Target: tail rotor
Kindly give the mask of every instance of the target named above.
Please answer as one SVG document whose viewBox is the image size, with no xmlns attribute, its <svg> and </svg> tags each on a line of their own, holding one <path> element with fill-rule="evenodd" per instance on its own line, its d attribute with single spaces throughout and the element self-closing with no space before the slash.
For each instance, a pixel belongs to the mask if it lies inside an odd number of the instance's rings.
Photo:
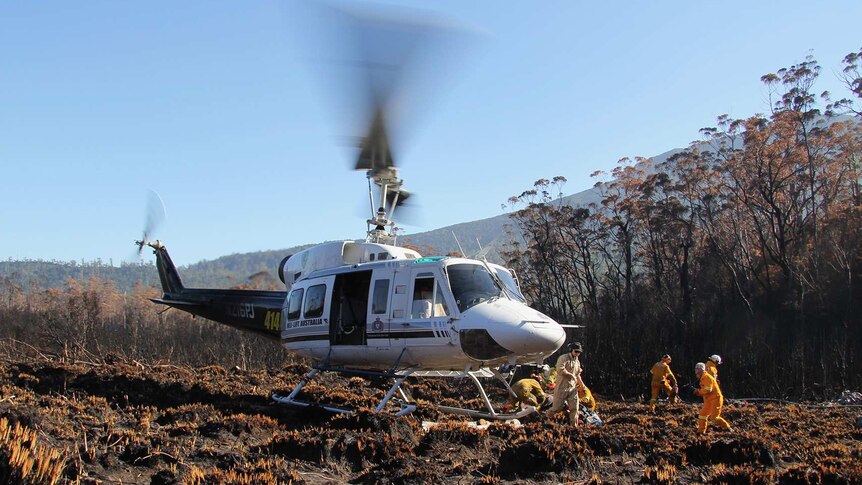
<svg viewBox="0 0 862 485">
<path fill-rule="evenodd" d="M 135 245 L 138 246 L 137 257 L 140 258 L 144 246 L 151 246 L 150 239 L 156 230 L 164 220 L 166 216 L 165 206 L 160 196 L 154 190 L 148 190 L 147 195 L 147 200 L 145 216 L 145 224 L 142 233 L 142 238 L 135 241 Z"/>
</svg>

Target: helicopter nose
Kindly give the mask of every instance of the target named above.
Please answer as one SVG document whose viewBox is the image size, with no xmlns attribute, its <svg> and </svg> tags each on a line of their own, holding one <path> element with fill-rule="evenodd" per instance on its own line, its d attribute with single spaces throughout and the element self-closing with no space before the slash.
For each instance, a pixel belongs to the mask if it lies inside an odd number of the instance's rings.
<svg viewBox="0 0 862 485">
<path fill-rule="evenodd" d="M 557 323 L 550 319 L 523 319 L 512 324 L 493 329 L 490 334 L 501 346 L 517 354 L 549 354 L 554 352 L 562 346 L 566 337 L 564 330 Z"/>
<path fill-rule="evenodd" d="M 478 321 L 488 322 L 484 327 L 489 337 L 498 345 L 507 351 L 518 355 L 539 354 L 551 354 L 562 346 L 566 338 L 564 330 L 555 321 L 519 302 L 503 300 L 477 305 L 466 312 Z"/>
</svg>

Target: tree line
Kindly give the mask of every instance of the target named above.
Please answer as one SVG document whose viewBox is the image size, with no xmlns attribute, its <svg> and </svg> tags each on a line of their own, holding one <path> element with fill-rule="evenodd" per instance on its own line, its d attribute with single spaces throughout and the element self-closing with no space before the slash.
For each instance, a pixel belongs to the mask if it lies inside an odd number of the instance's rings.
<svg viewBox="0 0 862 485">
<path fill-rule="evenodd" d="M 828 398 L 843 389 L 862 387 L 862 212 L 862 131 L 857 103 L 862 95 L 861 50 L 844 57 L 841 79 L 852 95 L 835 101 L 828 92 L 817 96 L 813 88 L 822 68 L 810 55 L 805 61 L 761 77 L 770 95 L 769 112 L 742 119 L 720 116 L 715 127 L 701 129 L 702 138 L 659 164 L 643 158 L 623 159 L 606 180 L 597 182 L 602 202 L 575 208 L 560 201 L 565 177 L 538 180 L 532 188 L 510 199 L 516 241 L 504 256 L 517 271 L 528 296 L 538 308 L 559 320 L 586 326 L 571 337 L 584 340 L 586 376 L 600 394 L 635 395 L 646 391 L 647 370 L 665 353 L 671 354 L 682 383 L 693 380 L 693 365 L 714 353 L 724 357 L 719 376 L 726 395 Z"/>
<path fill-rule="evenodd" d="M 11 355 L 36 353 L 51 358 L 100 362 L 112 359 L 153 363 L 160 362 L 195 366 L 216 365 L 245 368 L 282 368 L 290 359 L 277 343 L 202 319 L 195 319 L 191 314 L 153 304 L 149 299 L 161 297 L 161 290 L 139 284 L 130 292 L 119 292 L 112 281 L 93 277 L 84 281 L 69 278 L 63 288 L 22 288 L 9 276 L 0 279 L 0 353 Z M 270 286 L 270 279 L 253 277 L 238 288 L 261 289 L 260 285 Z"/>
</svg>

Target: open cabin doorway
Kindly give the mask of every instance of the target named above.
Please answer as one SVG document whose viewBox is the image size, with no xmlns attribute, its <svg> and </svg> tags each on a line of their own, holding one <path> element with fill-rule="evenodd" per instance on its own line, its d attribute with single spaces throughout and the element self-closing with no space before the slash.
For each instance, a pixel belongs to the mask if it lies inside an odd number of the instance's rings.
<svg viewBox="0 0 862 485">
<path fill-rule="evenodd" d="M 365 345 L 367 341 L 366 331 L 369 289 L 372 272 L 368 271 L 335 274 L 335 282 L 333 287 L 330 320 L 330 345 Z"/>
</svg>

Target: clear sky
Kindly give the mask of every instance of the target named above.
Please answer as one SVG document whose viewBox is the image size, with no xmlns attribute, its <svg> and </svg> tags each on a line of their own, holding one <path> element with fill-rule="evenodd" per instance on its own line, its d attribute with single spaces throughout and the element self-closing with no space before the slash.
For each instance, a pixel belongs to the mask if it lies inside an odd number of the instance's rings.
<svg viewBox="0 0 862 485">
<path fill-rule="evenodd" d="M 308 66 L 309 48 L 296 33 L 297 4 L 269 1 L 37 2 L 0 1 L 0 255 L 1 259 L 130 260 L 142 228 L 148 188 L 161 194 L 168 216 L 157 232 L 179 265 L 239 252 L 285 248 L 299 244 L 364 237 L 368 189 L 364 173 L 348 170 L 355 152 L 343 145 L 343 124 L 328 104 L 326 87 Z M 421 203 L 421 226 L 407 226 L 410 233 L 498 215 L 507 198 L 529 188 L 537 178 L 568 177 L 567 194 L 592 187 L 591 171 L 612 169 L 622 156 L 652 156 L 689 143 L 720 114 L 743 117 L 768 110 L 759 76 L 803 60 L 811 52 L 824 68 L 817 88 L 846 96 L 835 76 L 843 56 L 862 47 L 858 28 L 862 1 L 743 1 L 519 2 L 457 0 L 396 3 L 422 8 L 485 32 L 479 45 L 464 56 L 453 82 L 445 82 L 398 155 L 405 185 Z"/>
</svg>

